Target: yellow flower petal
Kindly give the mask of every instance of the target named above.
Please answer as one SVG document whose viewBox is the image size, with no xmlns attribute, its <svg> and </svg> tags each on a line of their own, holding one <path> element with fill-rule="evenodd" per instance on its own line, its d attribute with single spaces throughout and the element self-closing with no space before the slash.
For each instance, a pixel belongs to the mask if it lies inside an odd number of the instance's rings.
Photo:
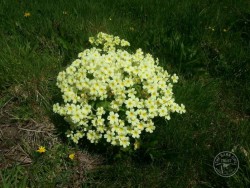
<svg viewBox="0 0 250 188">
<path fill-rule="evenodd" d="M 69 155 L 69 157 L 72 161 L 75 157 L 75 154 L 73 153 Z"/>
<path fill-rule="evenodd" d="M 39 153 L 45 153 L 46 151 L 46 150 L 44 146 L 40 146 L 37 151 Z"/>
<path fill-rule="evenodd" d="M 25 12 L 24 15 L 24 17 L 28 17 L 32 15 L 31 14 L 30 12 Z"/>
</svg>

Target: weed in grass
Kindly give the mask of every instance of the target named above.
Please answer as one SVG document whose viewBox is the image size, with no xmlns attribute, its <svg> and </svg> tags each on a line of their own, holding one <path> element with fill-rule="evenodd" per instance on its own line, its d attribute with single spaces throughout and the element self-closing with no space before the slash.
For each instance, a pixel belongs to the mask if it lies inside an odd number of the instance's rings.
<svg viewBox="0 0 250 188">
<path fill-rule="evenodd" d="M 10 169 L 6 169 L 2 171 L 0 171 L 0 175 L 1 179 L 0 179 L 2 183 L 1 182 L 3 188 L 17 187 L 24 188 L 26 187 L 28 182 L 28 178 L 26 172 L 23 167 L 19 166 L 20 165 L 15 165 Z"/>
</svg>

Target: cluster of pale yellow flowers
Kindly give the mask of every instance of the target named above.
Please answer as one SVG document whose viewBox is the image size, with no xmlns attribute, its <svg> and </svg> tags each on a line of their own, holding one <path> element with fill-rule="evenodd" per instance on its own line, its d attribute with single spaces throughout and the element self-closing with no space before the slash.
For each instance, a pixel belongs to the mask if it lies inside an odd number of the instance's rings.
<svg viewBox="0 0 250 188">
<path fill-rule="evenodd" d="M 130 45 L 130 43 L 116 36 L 109 35 L 104 33 L 100 33 L 95 37 L 90 37 L 89 40 L 94 47 L 87 49 L 79 54 L 77 59 L 64 71 L 60 72 L 57 78 L 57 86 L 61 89 L 63 99 L 65 104 L 59 105 L 58 103 L 53 106 L 53 111 L 64 117 L 66 121 L 70 123 L 70 130 L 65 134 L 76 143 L 85 136 L 92 143 L 96 143 L 102 139 L 114 145 L 122 146 L 126 148 L 133 142 L 136 149 L 139 145 L 138 141 L 142 132 L 147 132 L 152 133 L 155 129 L 153 118 L 159 116 L 169 120 L 171 112 L 185 113 L 185 106 L 175 103 L 174 95 L 172 90 L 173 84 L 178 82 L 178 76 L 175 74 L 171 76 L 162 67 L 158 66 L 159 60 L 154 58 L 149 54 L 144 54 L 142 50 L 138 49 L 135 53 L 130 53 L 122 48 Z"/>
</svg>

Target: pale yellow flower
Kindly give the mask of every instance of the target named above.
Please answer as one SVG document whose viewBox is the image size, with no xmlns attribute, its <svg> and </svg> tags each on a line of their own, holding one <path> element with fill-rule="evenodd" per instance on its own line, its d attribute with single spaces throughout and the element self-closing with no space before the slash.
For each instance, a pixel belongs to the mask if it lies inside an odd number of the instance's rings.
<svg viewBox="0 0 250 188">
<path fill-rule="evenodd" d="M 134 150 L 136 150 L 140 147 L 140 143 L 137 139 L 136 142 L 134 144 Z"/>
<path fill-rule="evenodd" d="M 137 49 L 135 53 L 130 53 L 124 50 L 123 47 L 130 46 L 129 42 L 116 36 L 100 32 L 96 37 L 90 37 L 89 42 L 94 46 L 78 54 L 79 58 L 72 62 L 72 65 L 68 66 L 64 71 L 60 72 L 57 78 L 57 85 L 61 90 L 63 99 L 65 104 L 58 105 L 58 103 L 53 106 L 53 111 L 61 116 L 65 116 L 65 120 L 71 125 L 67 135 L 73 142 L 77 143 L 84 136 L 92 143 L 98 143 L 103 137 L 112 145 L 117 145 L 126 148 L 131 144 L 130 139 L 139 139 L 143 130 L 147 132 L 152 133 L 155 129 L 152 119 L 157 116 L 161 116 L 169 120 L 171 112 L 185 113 L 185 105 L 178 105 L 175 101 L 173 90 L 173 85 L 178 82 L 179 77 L 175 74 L 169 75 L 162 67 L 158 66 L 159 60 L 155 60 L 152 55 L 144 53 L 141 49 Z M 137 150 L 139 143 L 134 146 Z M 74 155 L 67 156 L 71 159 Z M 64 10 L 64 14 L 68 13 Z"/>
<path fill-rule="evenodd" d="M 136 30 L 132 27 L 128 28 L 132 31 Z"/>
</svg>

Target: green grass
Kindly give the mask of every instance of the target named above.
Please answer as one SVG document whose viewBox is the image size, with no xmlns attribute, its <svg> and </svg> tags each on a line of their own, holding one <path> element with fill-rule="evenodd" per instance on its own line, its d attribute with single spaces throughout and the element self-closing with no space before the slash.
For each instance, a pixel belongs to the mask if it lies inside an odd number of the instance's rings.
<svg viewBox="0 0 250 188">
<path fill-rule="evenodd" d="M 97 154 L 105 158 L 104 163 L 94 170 L 84 172 L 84 180 L 80 178 L 75 182 L 76 164 L 68 160 L 67 156 L 72 147 L 63 136 L 57 147 L 50 144 L 48 140 L 36 142 L 47 146 L 48 152 L 39 159 L 34 153 L 36 143 L 20 142 L 32 160 L 31 164 L 27 166 L 17 164 L 1 169 L 0 178 L 2 187 L 115 187 L 250 187 L 250 153 L 245 156 L 242 148 L 250 152 L 249 124 L 250 108 L 250 2 L 241 0 L 204 1 L 144 0 L 131 1 L 127 0 L 73 1 L 33 1 L 1 0 L 0 5 L 0 104 L 2 114 L 0 118 L 0 126 L 8 125 L 25 126 L 32 119 L 39 123 L 44 122 L 44 118 L 49 118 L 57 128 L 57 133 L 62 133 L 64 121 L 52 113 L 52 105 L 60 99 L 60 93 L 55 84 L 57 74 L 75 59 L 78 53 L 89 47 L 88 38 L 102 31 L 119 36 L 131 42 L 132 50 L 141 48 L 159 58 L 161 65 L 171 73 L 177 73 L 180 77 L 180 81 L 174 89 L 176 96 L 176 101 L 186 105 L 187 113 L 183 115 L 173 115 L 171 120 L 166 122 L 161 119 L 155 119 L 157 126 L 155 133 L 143 136 L 143 144 L 140 150 L 130 154 L 120 151 L 116 148 L 105 148 L 99 145 L 84 144 L 76 150 L 87 150 L 93 154 Z M 222 178 L 215 173 L 212 165 L 214 157 L 220 152 L 226 150 L 231 151 L 236 145 L 238 149 L 234 152 L 240 160 L 240 169 L 235 175 L 229 178 Z M 31 12 L 31 17 L 24 17 L 24 12 Z M 0 155 L 0 159 L 6 159 Z"/>
</svg>

